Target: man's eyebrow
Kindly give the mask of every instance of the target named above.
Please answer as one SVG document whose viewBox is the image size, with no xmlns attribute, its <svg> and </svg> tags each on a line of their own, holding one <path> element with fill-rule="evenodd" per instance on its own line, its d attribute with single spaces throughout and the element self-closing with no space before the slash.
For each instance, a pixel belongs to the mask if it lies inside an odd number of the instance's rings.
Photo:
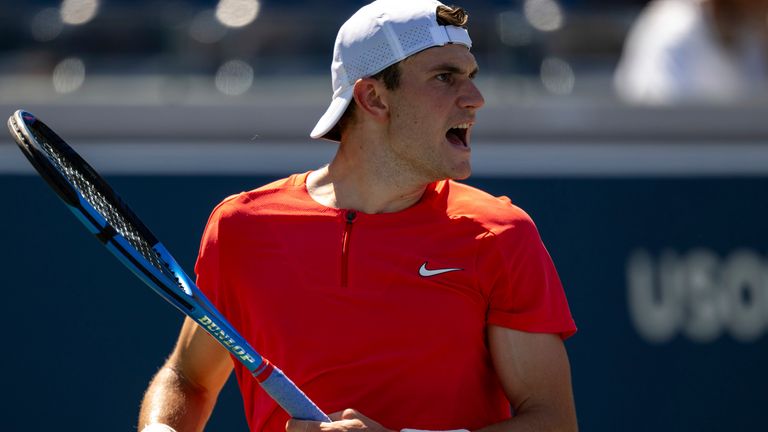
<svg viewBox="0 0 768 432">
<path fill-rule="evenodd" d="M 448 63 L 439 64 L 434 66 L 435 67 L 430 68 L 429 72 L 434 72 L 438 71 L 454 73 L 458 74 L 462 74 L 466 73 L 464 69 L 453 64 Z M 470 76 L 476 75 L 479 71 L 479 67 L 475 66 L 468 74 Z"/>
</svg>

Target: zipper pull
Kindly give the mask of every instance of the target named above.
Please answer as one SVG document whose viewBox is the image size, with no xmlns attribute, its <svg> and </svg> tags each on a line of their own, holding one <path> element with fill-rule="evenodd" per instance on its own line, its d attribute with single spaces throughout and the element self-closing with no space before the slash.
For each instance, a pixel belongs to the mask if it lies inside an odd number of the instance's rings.
<svg viewBox="0 0 768 432">
<path fill-rule="evenodd" d="M 348 266 L 351 232 L 353 227 L 353 223 L 357 217 L 357 212 L 353 210 L 346 210 L 344 214 L 346 222 L 344 227 L 342 236 L 341 277 L 341 284 L 342 288 L 348 288 Z"/>
<path fill-rule="evenodd" d="M 357 212 L 353 210 L 347 210 L 346 213 L 346 222 L 349 224 L 353 223 L 356 220 L 357 216 Z"/>
</svg>

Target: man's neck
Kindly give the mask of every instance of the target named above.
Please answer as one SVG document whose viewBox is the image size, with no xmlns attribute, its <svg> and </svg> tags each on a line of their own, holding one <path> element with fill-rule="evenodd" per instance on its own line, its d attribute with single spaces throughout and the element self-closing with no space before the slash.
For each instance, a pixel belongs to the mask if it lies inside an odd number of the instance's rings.
<svg viewBox="0 0 768 432">
<path fill-rule="evenodd" d="M 378 176 L 369 170 L 349 167 L 347 162 L 337 156 L 330 164 L 310 173 L 307 179 L 307 189 L 311 197 L 317 202 L 327 207 L 345 209 L 353 209 L 371 214 L 397 212 L 412 206 L 420 200 L 428 184 L 420 184 L 404 185 L 393 182 L 391 176 Z"/>
</svg>

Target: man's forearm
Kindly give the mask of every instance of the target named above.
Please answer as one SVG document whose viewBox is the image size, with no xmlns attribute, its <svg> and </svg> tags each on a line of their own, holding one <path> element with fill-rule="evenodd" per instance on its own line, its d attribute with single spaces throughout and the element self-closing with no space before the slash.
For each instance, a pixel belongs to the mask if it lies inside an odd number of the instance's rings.
<svg viewBox="0 0 768 432">
<path fill-rule="evenodd" d="M 177 432 L 202 431 L 215 405 L 216 395 L 211 394 L 203 388 L 196 386 L 176 371 L 168 367 L 163 367 L 153 379 L 143 399 L 140 412 L 138 430 L 140 431 L 149 424 L 159 423 L 173 427 Z"/>
</svg>

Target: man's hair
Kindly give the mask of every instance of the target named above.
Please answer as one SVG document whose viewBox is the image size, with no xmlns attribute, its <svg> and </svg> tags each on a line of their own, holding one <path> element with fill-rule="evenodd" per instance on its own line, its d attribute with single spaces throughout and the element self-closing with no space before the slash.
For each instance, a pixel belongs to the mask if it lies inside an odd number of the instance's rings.
<svg viewBox="0 0 768 432">
<path fill-rule="evenodd" d="M 446 26 L 450 25 L 460 27 L 465 27 L 469 17 L 468 13 L 462 8 L 457 6 L 449 6 L 439 5 L 436 11 L 438 25 Z M 400 83 L 401 72 L 399 66 L 400 63 L 409 59 L 408 58 L 391 65 L 370 77 L 382 81 L 388 90 L 395 90 L 399 87 Z M 341 132 L 354 117 L 354 113 L 356 109 L 356 103 L 353 98 L 342 116 L 337 123 L 328 133 L 328 135 L 340 137 Z"/>
<path fill-rule="evenodd" d="M 469 17 L 468 13 L 463 8 L 456 6 L 449 6 L 439 5 L 436 12 L 438 24 L 445 26 L 450 25 L 460 27 L 465 27 Z"/>
</svg>

